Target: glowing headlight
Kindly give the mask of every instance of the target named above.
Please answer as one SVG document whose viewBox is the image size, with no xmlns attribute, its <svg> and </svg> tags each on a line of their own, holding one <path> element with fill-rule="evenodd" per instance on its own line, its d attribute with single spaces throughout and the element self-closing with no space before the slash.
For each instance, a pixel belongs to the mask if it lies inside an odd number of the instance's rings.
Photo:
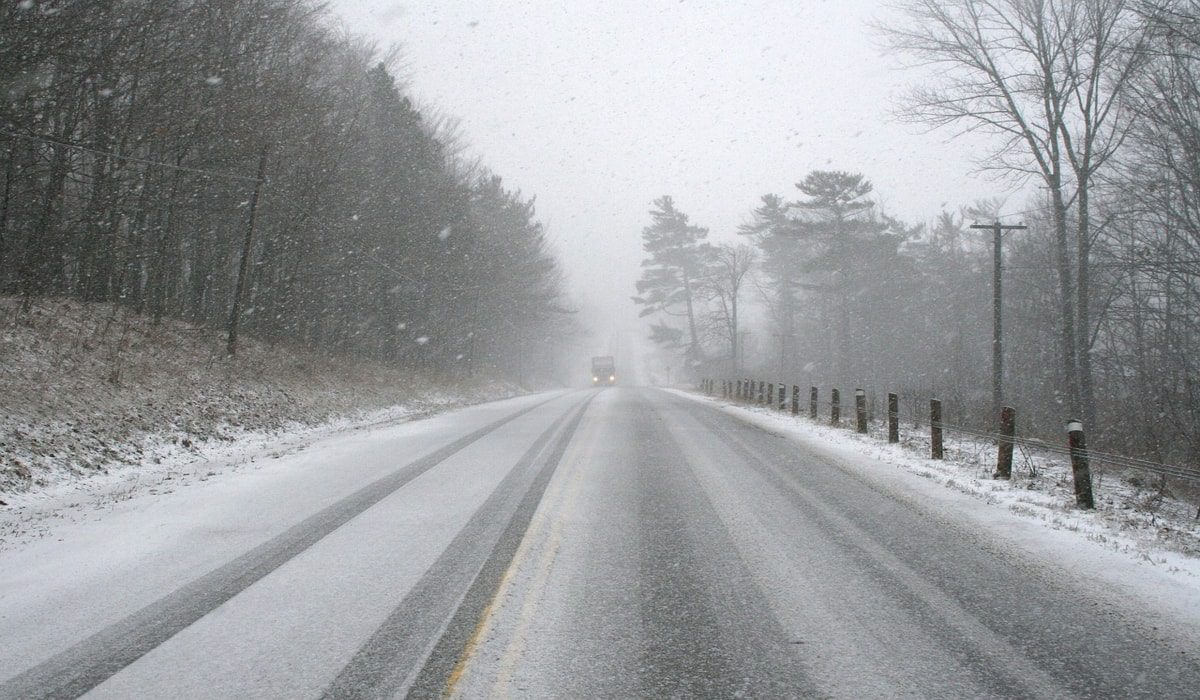
<svg viewBox="0 0 1200 700">
<path fill-rule="evenodd" d="M 593 381 L 594 383 L 599 381 L 598 377 L 593 377 Z"/>
<path fill-rule="evenodd" d="M 615 375 L 610 375 L 609 380 L 610 382 L 615 381 Z"/>
</svg>

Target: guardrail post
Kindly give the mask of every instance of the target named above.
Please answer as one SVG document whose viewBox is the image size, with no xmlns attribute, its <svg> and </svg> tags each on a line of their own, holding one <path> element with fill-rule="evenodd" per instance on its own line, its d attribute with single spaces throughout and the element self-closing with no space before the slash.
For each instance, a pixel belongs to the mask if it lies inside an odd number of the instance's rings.
<svg viewBox="0 0 1200 700">
<path fill-rule="evenodd" d="M 774 389 L 775 385 L 774 382 L 768 382 L 767 385 L 766 396 L 766 400 L 765 405 L 770 408 L 774 402 Z"/>
<path fill-rule="evenodd" d="M 757 400 L 757 404 L 762 405 L 765 400 L 765 382 L 761 381 L 757 382 L 758 387 Z"/>
<path fill-rule="evenodd" d="M 792 385 L 791 406 L 791 413 L 794 415 L 798 415 L 799 411 L 799 385 Z"/>
<path fill-rule="evenodd" d="M 835 388 L 831 390 L 831 425 L 837 426 L 840 422 L 840 394 L 838 389 Z"/>
<path fill-rule="evenodd" d="M 778 401 L 778 407 L 780 411 L 787 411 L 786 394 L 786 390 L 787 386 L 784 382 L 779 384 Z"/>
<path fill-rule="evenodd" d="M 856 415 L 856 429 L 858 433 L 865 434 L 868 432 L 868 427 L 865 390 L 861 389 L 855 389 Z"/>
<path fill-rule="evenodd" d="M 1015 409 L 1005 406 L 1001 408 L 1000 419 L 1000 432 L 997 467 L 994 479 L 1011 479 L 1014 446 L 1015 424 Z"/>
<path fill-rule="evenodd" d="M 1082 508 L 1089 509 L 1094 509 L 1094 502 L 1089 460 L 1082 422 L 1076 419 L 1071 419 L 1067 424 L 1068 437 L 1077 505 Z"/>
<path fill-rule="evenodd" d="M 888 419 L 888 443 L 899 443 L 899 431 L 898 427 L 899 421 L 899 412 L 898 395 L 894 393 L 888 393 L 888 407 L 887 411 Z"/>
<path fill-rule="evenodd" d="M 941 401 L 936 399 L 930 399 L 930 406 L 931 455 L 932 459 L 943 459 L 944 454 L 943 445 L 942 408 Z"/>
<path fill-rule="evenodd" d="M 809 414 L 810 419 L 815 421 L 818 417 L 819 389 L 815 386 L 811 386 L 810 389 Z"/>
</svg>

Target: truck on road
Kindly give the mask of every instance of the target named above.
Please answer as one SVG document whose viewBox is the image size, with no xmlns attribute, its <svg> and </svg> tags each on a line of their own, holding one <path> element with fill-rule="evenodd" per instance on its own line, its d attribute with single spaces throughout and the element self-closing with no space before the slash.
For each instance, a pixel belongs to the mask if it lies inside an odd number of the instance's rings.
<svg viewBox="0 0 1200 700">
<path fill-rule="evenodd" d="M 614 359 L 612 356 L 596 356 L 592 358 L 592 386 L 611 385 L 615 384 L 616 378 Z"/>
</svg>

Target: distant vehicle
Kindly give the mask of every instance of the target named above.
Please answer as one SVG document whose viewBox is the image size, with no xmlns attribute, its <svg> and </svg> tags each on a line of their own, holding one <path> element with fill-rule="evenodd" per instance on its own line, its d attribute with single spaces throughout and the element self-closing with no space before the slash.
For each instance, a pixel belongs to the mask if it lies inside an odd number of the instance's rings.
<svg viewBox="0 0 1200 700">
<path fill-rule="evenodd" d="M 592 381 L 594 386 L 616 384 L 614 357 L 610 356 L 597 356 L 592 358 Z"/>
</svg>

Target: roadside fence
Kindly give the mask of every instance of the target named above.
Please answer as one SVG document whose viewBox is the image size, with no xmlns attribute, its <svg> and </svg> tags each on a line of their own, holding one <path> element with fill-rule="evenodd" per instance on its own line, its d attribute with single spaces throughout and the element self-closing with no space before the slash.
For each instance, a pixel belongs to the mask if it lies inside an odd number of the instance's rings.
<svg viewBox="0 0 1200 700">
<path fill-rule="evenodd" d="M 942 402 L 934 397 L 928 401 L 928 420 L 929 456 L 933 459 L 945 459 L 945 433 L 950 432 L 978 440 L 993 442 L 997 449 L 993 478 L 1011 479 L 1015 448 L 1020 448 L 1027 458 L 1030 451 L 1039 450 L 1061 455 L 1070 459 L 1076 503 L 1080 508 L 1091 509 L 1095 506 L 1092 478 L 1092 463 L 1099 462 L 1114 467 L 1148 472 L 1200 486 L 1200 468 L 1153 462 L 1137 458 L 1092 450 L 1087 447 L 1083 423 L 1074 417 L 1064 423 L 1065 444 L 1057 445 L 1034 438 L 1019 436 L 1016 431 L 1017 413 L 1013 407 L 1002 406 L 995 432 L 948 423 L 944 420 Z M 705 378 L 700 381 L 699 390 L 710 396 L 717 396 L 736 403 L 762 406 L 800 416 L 803 389 L 798 385 L 747 378 L 728 379 Z M 886 441 L 897 444 L 901 439 L 900 396 L 888 391 L 884 421 Z M 872 420 L 865 389 L 854 390 L 853 418 L 849 425 L 859 434 L 869 434 Z M 841 391 L 837 388 L 829 388 L 824 406 L 830 426 L 843 426 Z M 820 421 L 821 391 L 817 385 L 807 387 L 807 419 Z"/>
</svg>

